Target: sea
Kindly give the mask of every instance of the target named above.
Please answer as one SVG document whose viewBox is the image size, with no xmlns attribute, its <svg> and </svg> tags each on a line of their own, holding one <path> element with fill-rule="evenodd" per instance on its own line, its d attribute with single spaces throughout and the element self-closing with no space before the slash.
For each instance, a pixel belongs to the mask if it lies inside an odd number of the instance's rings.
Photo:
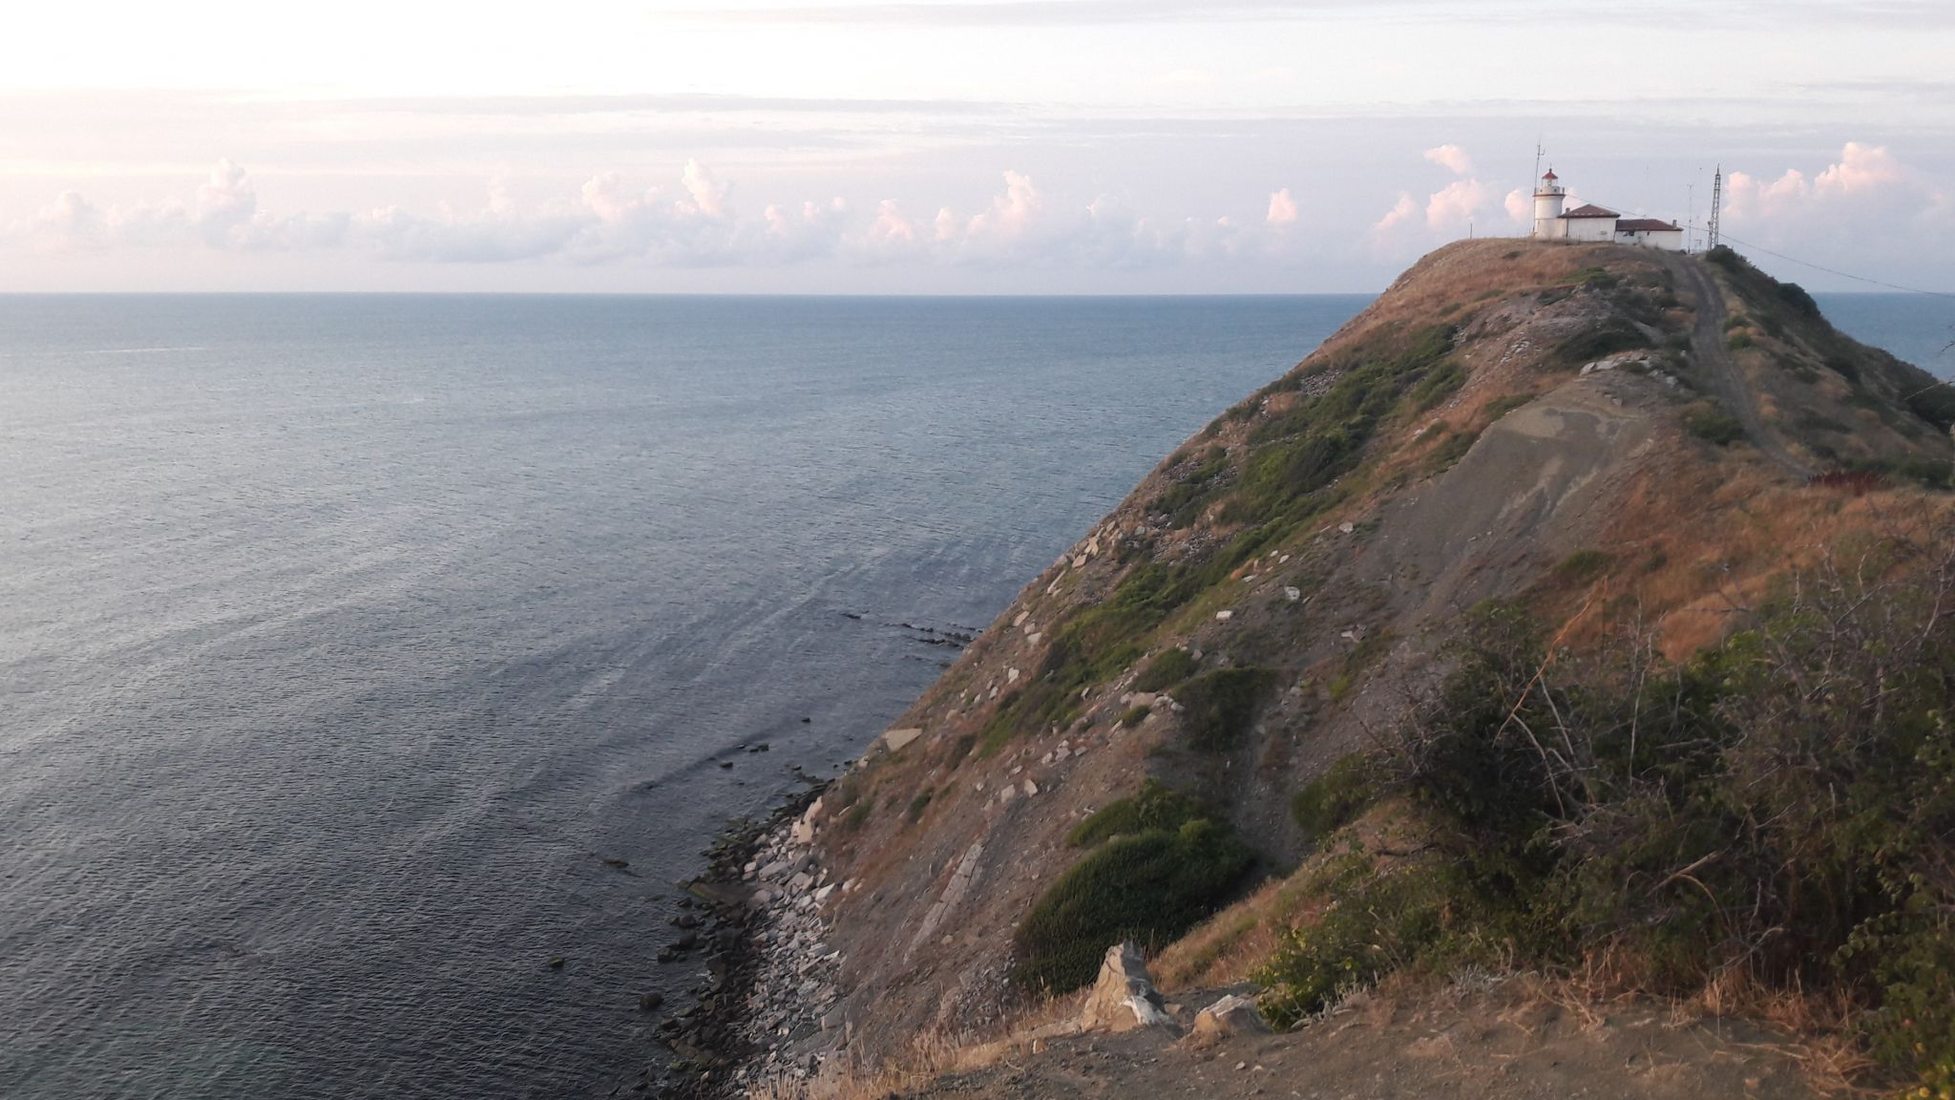
<svg viewBox="0 0 1955 1100">
<path fill-rule="evenodd" d="M 1367 303 L 1368 296 L 1002 299 L 272 295 L 0 297 L 0 1098 L 453 1098 L 608 1096 L 663 1060 L 639 996 L 657 992 L 679 1007 L 704 976 L 697 961 L 658 964 L 684 880 L 729 820 L 764 813 L 810 776 L 833 775 L 876 736 L 1009 601 L 1173 448 L 1229 404 L 1283 372 Z M 1848 331 L 1949 376 L 1952 312 L 1943 300 L 1832 295 L 1821 302 Z"/>
</svg>

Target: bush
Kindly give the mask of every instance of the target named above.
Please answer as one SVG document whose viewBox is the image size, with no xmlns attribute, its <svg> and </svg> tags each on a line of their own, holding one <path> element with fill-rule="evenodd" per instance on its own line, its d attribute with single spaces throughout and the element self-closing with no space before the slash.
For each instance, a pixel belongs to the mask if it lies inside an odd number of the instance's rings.
<svg viewBox="0 0 1955 1100">
<path fill-rule="evenodd" d="M 1250 434 L 1250 450 L 1242 465 L 1241 483 L 1232 494 L 1222 517 L 1228 522 L 1274 526 L 1298 522 L 1321 511 L 1336 499 L 1329 491 L 1335 481 L 1358 466 L 1377 429 L 1436 371 L 1443 376 L 1442 360 L 1451 352 L 1456 329 L 1442 325 L 1419 329 L 1397 345 L 1363 361 L 1337 368 L 1337 380 L 1324 391 L 1263 422 Z M 1425 397 L 1445 389 L 1443 378 Z"/>
<path fill-rule="evenodd" d="M 1905 405 L 1918 417 L 1945 432 L 1955 425 L 1955 386 L 1947 382 L 1941 382 L 1919 388 L 1905 395 Z"/>
<path fill-rule="evenodd" d="M 1854 459 L 1843 464 L 1846 472 L 1871 474 L 1908 480 L 1931 489 L 1947 490 L 1955 486 L 1949 461 L 1908 457 L 1900 459 Z"/>
<path fill-rule="evenodd" d="M 1166 513 L 1171 527 L 1184 527 L 1193 522 L 1214 498 L 1216 482 L 1231 470 L 1227 452 L 1221 445 L 1209 447 L 1198 459 L 1183 459 L 1174 474 L 1175 482 L 1149 506 L 1149 513 Z"/>
<path fill-rule="evenodd" d="M 1308 838 L 1314 841 L 1323 839 L 1357 817 L 1377 796 L 1377 780 L 1371 763 L 1363 754 L 1355 753 L 1336 761 L 1325 773 L 1304 786 L 1293 798 L 1291 808 L 1293 818 Z"/>
<path fill-rule="evenodd" d="M 1524 963 L 1574 966 L 1602 954 L 1645 991 L 1681 995 L 1734 970 L 1769 988 L 1795 989 L 1856 1003 L 1866 1048 L 1887 1067 L 1926 1082 L 1955 1067 L 1955 715 L 1955 549 L 1955 531 L 1945 526 L 1926 538 L 1871 540 L 1789 580 L 1737 634 L 1683 666 L 1664 666 L 1638 645 L 1610 663 L 1547 653 L 1526 614 L 1509 606 L 1480 609 L 1446 682 L 1391 752 L 1393 781 L 1439 822 L 1439 862 L 1458 871 L 1445 890 L 1446 926 L 1434 932 L 1416 899 L 1400 906 L 1410 931 L 1382 941 L 1389 949 L 1351 959 L 1360 976 L 1439 949 L 1462 933 L 1505 939 Z M 1299 1012 L 1323 993 L 1327 965 L 1350 954 L 1333 928 L 1280 957 Z"/>
<path fill-rule="evenodd" d="M 1738 420 L 1714 405 L 1700 404 L 1689 410 L 1683 418 L 1683 427 L 1693 436 L 1719 446 L 1726 446 L 1745 437 L 1744 428 Z"/>
<path fill-rule="evenodd" d="M 1265 990 L 1258 1005 L 1273 1025 L 1284 1030 L 1340 1000 L 1345 993 L 1373 984 L 1382 975 L 1417 962 L 1441 940 L 1456 891 L 1453 873 L 1442 867 L 1412 866 L 1381 872 L 1361 858 L 1350 862 L 1322 891 L 1331 901 L 1318 920 L 1284 934 L 1271 958 L 1252 975 Z"/>
<path fill-rule="evenodd" d="M 1200 803 L 1161 784 L 1150 777 L 1136 795 L 1114 801 L 1092 814 L 1069 834 L 1068 843 L 1074 847 L 1090 847 L 1113 837 L 1155 830 L 1177 830 L 1186 823 L 1206 816 Z"/>
<path fill-rule="evenodd" d="M 1479 439 L 1479 432 L 1451 432 L 1442 424 L 1436 432 L 1437 442 L 1428 453 L 1422 463 L 1421 472 L 1423 476 L 1433 476 L 1447 471 L 1461 459 Z"/>
<path fill-rule="evenodd" d="M 1198 663 L 1190 651 L 1184 648 L 1174 647 L 1163 652 L 1153 659 L 1136 678 L 1133 690 L 1149 693 L 1161 691 L 1180 683 L 1195 672 Z"/>
<path fill-rule="evenodd" d="M 1457 391 L 1465 382 L 1465 372 L 1456 363 L 1448 361 L 1427 373 L 1423 379 L 1409 391 L 1408 400 L 1415 413 L 1429 410 Z"/>
<path fill-rule="evenodd" d="M 1108 946 L 1131 938 L 1152 951 L 1178 937 L 1232 899 L 1254 862 L 1253 853 L 1224 826 L 1202 818 L 1187 822 L 1176 829 L 1156 829 L 1113 838 L 1100 845 L 1066 873 L 1036 902 L 1015 934 L 1014 982 L 1024 990 L 1059 994 L 1080 988 L 1093 981 Z"/>
<path fill-rule="evenodd" d="M 1572 553 L 1555 566 L 1554 574 L 1559 581 L 1571 584 L 1586 584 L 1605 572 L 1613 562 L 1613 557 L 1607 552 L 1595 549 L 1584 549 Z"/>
<path fill-rule="evenodd" d="M 1796 283 L 1781 282 L 1775 287 L 1781 301 L 1792 309 L 1794 313 L 1803 318 L 1814 320 L 1821 318 L 1821 310 L 1810 294 Z"/>
<path fill-rule="evenodd" d="M 1507 414 L 1532 402 L 1537 395 L 1530 393 L 1519 393 L 1502 396 L 1489 403 L 1485 410 L 1490 420 L 1498 420 Z"/>
<path fill-rule="evenodd" d="M 1229 668 L 1214 670 L 1191 679 L 1179 690 L 1175 700 L 1185 708 L 1184 721 L 1192 747 L 1204 751 L 1224 751 L 1237 745 L 1248 728 L 1265 695 L 1276 680 L 1275 671 L 1262 668 Z"/>
<path fill-rule="evenodd" d="M 1574 334 L 1562 341 L 1555 351 L 1563 361 L 1577 365 L 1600 359 L 1617 352 L 1649 347 L 1651 341 L 1638 327 L 1620 319 L 1611 318 Z"/>
<path fill-rule="evenodd" d="M 912 798 L 906 810 L 906 819 L 912 824 L 919 821 L 931 802 L 935 792 L 929 789 L 925 789 Z"/>
</svg>

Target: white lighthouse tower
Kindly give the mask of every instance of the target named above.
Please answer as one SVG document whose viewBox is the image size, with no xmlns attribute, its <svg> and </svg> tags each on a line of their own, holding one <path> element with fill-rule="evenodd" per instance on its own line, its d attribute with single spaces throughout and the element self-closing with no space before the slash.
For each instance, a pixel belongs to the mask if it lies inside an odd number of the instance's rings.
<svg viewBox="0 0 1955 1100">
<path fill-rule="evenodd" d="M 1533 236 L 1537 239 L 1555 239 L 1566 233 L 1566 223 L 1561 220 L 1565 198 L 1565 190 L 1558 182 L 1558 178 L 1551 168 L 1540 179 L 1534 197 L 1534 223 Z"/>
</svg>

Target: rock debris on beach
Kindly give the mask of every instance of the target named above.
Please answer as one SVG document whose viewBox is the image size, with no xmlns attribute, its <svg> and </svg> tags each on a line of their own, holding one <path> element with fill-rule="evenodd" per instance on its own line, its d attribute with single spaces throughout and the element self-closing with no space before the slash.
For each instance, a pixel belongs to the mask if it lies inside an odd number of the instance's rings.
<svg viewBox="0 0 1955 1100">
<path fill-rule="evenodd" d="M 846 1004 L 838 993 L 843 956 L 828 946 L 829 922 L 822 905 L 847 886 L 829 881 L 829 873 L 818 865 L 811 848 L 823 808 L 818 801 L 800 818 L 778 826 L 761 840 L 746 875 L 754 888 L 755 919 L 750 928 L 757 965 L 744 1019 L 736 1028 L 739 1037 L 756 1053 L 734 1072 L 734 1083 L 741 1094 L 765 1087 L 789 1095 L 815 1079 L 846 1036 Z"/>
</svg>

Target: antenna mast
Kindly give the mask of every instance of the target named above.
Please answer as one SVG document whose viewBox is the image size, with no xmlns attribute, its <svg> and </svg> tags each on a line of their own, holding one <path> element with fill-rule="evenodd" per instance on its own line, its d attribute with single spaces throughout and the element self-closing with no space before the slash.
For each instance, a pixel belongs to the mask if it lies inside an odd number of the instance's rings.
<svg viewBox="0 0 1955 1100">
<path fill-rule="evenodd" d="M 1709 249 L 1714 249 L 1720 246 L 1720 224 L 1722 181 L 1721 163 L 1717 168 L 1714 178 L 1712 197 L 1707 232 Z"/>
</svg>

